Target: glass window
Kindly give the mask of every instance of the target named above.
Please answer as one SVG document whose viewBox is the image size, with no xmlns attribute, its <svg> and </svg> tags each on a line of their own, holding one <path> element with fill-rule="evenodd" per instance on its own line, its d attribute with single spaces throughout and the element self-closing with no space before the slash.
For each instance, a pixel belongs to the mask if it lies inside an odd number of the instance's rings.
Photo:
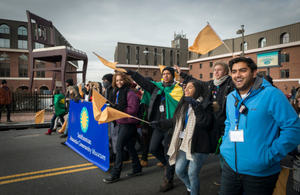
<svg viewBox="0 0 300 195">
<path fill-rule="evenodd" d="M 45 68 L 45 62 L 44 61 L 36 60 L 36 66 L 37 70 L 39 68 Z M 45 78 L 45 71 L 37 71 L 36 74 L 37 77 L 41 78 Z"/>
<path fill-rule="evenodd" d="M 19 72 L 19 77 L 28 77 L 28 59 L 26 55 L 22 54 L 23 55 L 19 56 L 18 60 Z"/>
<path fill-rule="evenodd" d="M 138 66 L 139 62 L 139 47 L 136 47 L 136 63 Z"/>
<path fill-rule="evenodd" d="M 289 78 L 289 69 L 284 69 L 286 70 L 280 70 L 281 74 L 281 78 Z"/>
<path fill-rule="evenodd" d="M 177 53 L 177 66 L 179 66 L 180 60 L 179 58 L 180 54 L 179 56 L 180 52 L 178 50 Z M 172 66 L 172 65 L 171 64 L 171 66 Z"/>
<path fill-rule="evenodd" d="M 280 42 L 281 44 L 285 43 L 289 43 L 289 34 L 287 33 L 283 33 L 280 37 Z"/>
<path fill-rule="evenodd" d="M 4 53 L 0 56 L 0 76 L 3 77 L 10 77 L 10 58 L 8 54 Z"/>
<path fill-rule="evenodd" d="M 194 65 L 190 65 L 190 70 L 192 70 L 192 66 Z"/>
<path fill-rule="evenodd" d="M 202 69 L 202 63 L 201 62 L 199 66 L 201 66 L 198 68 Z"/>
<path fill-rule="evenodd" d="M 259 48 L 264 47 L 266 47 L 266 38 L 261 38 L 259 41 Z"/>
<path fill-rule="evenodd" d="M 202 79 L 202 74 L 200 74 L 200 79 Z"/>
<path fill-rule="evenodd" d="M 211 56 L 212 55 L 212 51 L 209 51 L 208 54 L 208 56 Z"/>
<path fill-rule="evenodd" d="M 162 52 L 162 59 L 163 57 L 162 61 L 162 65 L 165 65 L 165 49 L 163 49 Z"/>
<path fill-rule="evenodd" d="M 154 48 L 154 65 L 157 65 L 157 50 L 158 49 Z"/>
<path fill-rule="evenodd" d="M 148 65 L 148 53 L 145 53 L 145 65 Z M 148 51 L 148 47 L 147 48 L 146 46 L 145 51 Z M 147 74 L 148 74 L 148 73 L 147 72 Z"/>
<path fill-rule="evenodd" d="M 213 78 L 213 73 L 210 73 L 210 78 Z"/>
<path fill-rule="evenodd" d="M 27 49 L 28 48 L 27 45 L 27 40 L 18 40 L 18 49 Z"/>
<path fill-rule="evenodd" d="M 247 42 L 244 42 L 244 51 L 247 50 Z M 242 42 L 241 44 L 241 52 L 242 50 Z"/>
<path fill-rule="evenodd" d="M 210 63 L 210 67 L 213 67 L 213 62 L 211 61 Z"/>
<path fill-rule="evenodd" d="M 44 48 L 44 44 L 36 43 L 35 41 L 35 49 Z"/>
<path fill-rule="evenodd" d="M 10 34 L 10 30 L 8 25 L 4 24 L 0 25 L 0 33 L 5 34 Z"/>
<path fill-rule="evenodd" d="M 189 61 L 191 58 L 191 52 L 189 52 Z"/>
<path fill-rule="evenodd" d="M 20 26 L 18 29 L 18 35 L 28 36 L 27 35 L 27 30 L 24 26 Z"/>
<path fill-rule="evenodd" d="M 10 39 L 8 39 L 0 38 L 0 47 L 5 48 L 10 48 Z"/>
<path fill-rule="evenodd" d="M 170 50 L 170 66 L 174 65 L 173 64 L 173 50 Z"/>
<path fill-rule="evenodd" d="M 284 62 L 289 62 L 289 54 L 287 53 L 285 54 L 281 54 L 281 60 L 282 64 Z"/>
<path fill-rule="evenodd" d="M 126 64 L 130 64 L 130 46 L 127 46 L 126 49 Z"/>
<path fill-rule="evenodd" d="M 201 56 L 201 54 L 198 54 L 198 58 L 202 57 Z"/>
</svg>

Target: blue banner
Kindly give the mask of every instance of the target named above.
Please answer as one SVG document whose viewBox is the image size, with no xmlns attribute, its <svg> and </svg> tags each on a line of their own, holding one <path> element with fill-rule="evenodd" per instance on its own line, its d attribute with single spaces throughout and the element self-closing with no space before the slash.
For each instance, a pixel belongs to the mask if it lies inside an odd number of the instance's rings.
<svg viewBox="0 0 300 195">
<path fill-rule="evenodd" d="M 69 147 L 89 161 L 103 170 L 106 171 L 109 169 L 109 146 L 108 131 L 108 127 L 107 123 L 101 124 L 99 126 L 98 121 L 94 120 L 92 104 L 91 102 L 83 102 L 77 103 L 70 101 L 69 115 L 68 138 L 66 143 Z M 107 106 L 103 106 L 102 111 L 105 107 Z"/>
</svg>

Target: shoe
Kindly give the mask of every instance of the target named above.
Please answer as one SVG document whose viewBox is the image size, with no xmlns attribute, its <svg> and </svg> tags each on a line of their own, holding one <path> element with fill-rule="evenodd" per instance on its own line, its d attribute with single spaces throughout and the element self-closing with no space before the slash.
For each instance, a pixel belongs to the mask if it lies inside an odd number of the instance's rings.
<svg viewBox="0 0 300 195">
<path fill-rule="evenodd" d="M 119 180 L 120 178 L 121 177 L 116 177 L 110 176 L 102 180 L 105 181 L 103 182 L 110 183 L 115 182 Z"/>
<path fill-rule="evenodd" d="M 138 173 L 131 172 L 133 173 L 129 173 L 125 176 L 130 177 L 138 176 L 142 175 L 142 172 L 136 172 Z"/>
<path fill-rule="evenodd" d="M 58 137 L 62 138 L 67 138 L 69 136 L 66 134 L 64 134 Z"/>
<path fill-rule="evenodd" d="M 217 180 L 213 182 L 215 183 L 214 184 L 218 186 L 222 185 L 221 184 L 221 180 Z"/>
<path fill-rule="evenodd" d="M 160 186 L 159 187 L 159 191 L 161 192 L 165 192 L 170 190 L 174 188 L 173 181 L 174 180 L 170 180 L 166 178 L 164 178 L 164 181 L 162 185 Z"/>
<path fill-rule="evenodd" d="M 163 167 L 165 166 L 160 162 L 156 164 L 158 165 L 156 166 Z"/>
<path fill-rule="evenodd" d="M 140 163 L 142 167 L 148 167 L 148 162 L 147 161 L 143 161 L 143 159 Z"/>
<path fill-rule="evenodd" d="M 56 129 L 52 129 L 52 132 L 56 132 Z"/>
<path fill-rule="evenodd" d="M 61 144 L 66 146 L 66 142 L 65 144 L 66 141 L 62 142 L 61 143 Z"/>
<path fill-rule="evenodd" d="M 46 135 L 51 135 L 52 131 L 51 128 L 50 130 L 49 128 L 47 133 L 43 133 Z"/>
<path fill-rule="evenodd" d="M 9 119 L 7 119 L 7 122 L 13 122 Z"/>
</svg>

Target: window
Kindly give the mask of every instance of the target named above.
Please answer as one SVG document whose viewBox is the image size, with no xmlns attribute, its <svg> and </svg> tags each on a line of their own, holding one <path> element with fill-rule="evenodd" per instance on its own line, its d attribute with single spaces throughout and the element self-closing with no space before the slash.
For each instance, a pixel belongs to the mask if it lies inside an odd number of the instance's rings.
<svg viewBox="0 0 300 195">
<path fill-rule="evenodd" d="M 153 76 L 156 76 L 157 71 L 155 69 L 153 72 Z"/>
<path fill-rule="evenodd" d="M 127 46 L 126 49 L 126 64 L 130 64 L 130 46 Z"/>
<path fill-rule="evenodd" d="M 27 40 L 18 40 L 18 49 L 27 49 Z"/>
<path fill-rule="evenodd" d="M 189 52 L 189 61 L 191 58 L 191 52 Z"/>
<path fill-rule="evenodd" d="M 4 53 L 0 56 L 0 76 L 3 77 L 10 77 L 10 58 L 8 54 Z"/>
<path fill-rule="evenodd" d="M 200 74 L 200 79 L 202 79 L 202 74 Z"/>
<path fill-rule="evenodd" d="M 39 43 L 36 43 L 35 41 L 35 49 L 44 48 L 44 45 Z"/>
<path fill-rule="evenodd" d="M 213 78 L 213 73 L 210 73 L 210 78 Z"/>
<path fill-rule="evenodd" d="M 148 53 L 145 53 L 145 65 L 148 65 Z M 148 51 L 148 47 L 147 48 L 146 46 L 145 51 Z M 148 76 L 148 73 L 147 74 Z"/>
<path fill-rule="evenodd" d="M 248 50 L 247 49 L 247 42 L 244 42 L 244 51 Z M 241 42 L 241 49 L 240 49 L 242 52 L 242 48 L 243 44 Z"/>
<path fill-rule="evenodd" d="M 190 65 L 190 70 L 192 70 L 192 65 Z"/>
<path fill-rule="evenodd" d="M 28 36 L 27 35 L 27 31 L 26 27 L 22 26 L 21 25 L 18 29 L 18 35 Z"/>
<path fill-rule="evenodd" d="M 198 54 L 198 58 L 202 57 L 201 56 L 201 54 Z"/>
<path fill-rule="evenodd" d="M 258 73 L 263 76 L 265 77 L 266 75 L 266 71 L 259 71 Z"/>
<path fill-rule="evenodd" d="M 39 68 L 45 68 L 45 62 L 44 61 L 36 60 L 36 66 L 37 70 Z M 45 71 L 37 71 L 36 73 L 36 77 L 43 78 L 45 78 Z"/>
<path fill-rule="evenodd" d="M 136 63 L 138 66 L 139 62 L 139 47 L 136 47 Z"/>
<path fill-rule="evenodd" d="M 18 60 L 19 72 L 19 77 L 28 77 L 28 59 L 26 55 L 22 54 L 23 55 L 19 56 Z"/>
<path fill-rule="evenodd" d="M 170 50 L 170 66 L 174 65 L 173 64 L 173 50 Z"/>
<path fill-rule="evenodd" d="M 179 60 L 180 53 L 177 49 L 177 66 L 179 66 L 180 58 Z"/>
<path fill-rule="evenodd" d="M 208 56 L 211 56 L 212 54 L 212 50 L 208 52 Z"/>
<path fill-rule="evenodd" d="M 10 31 L 9 26 L 5 24 L 1 24 L 3 25 L 0 25 L 0 36 L 1 34 L 0 43 L 0 47 L 3 48 L 10 48 L 10 41 L 9 37 Z"/>
<path fill-rule="evenodd" d="M 282 64 L 284 62 L 289 62 L 289 53 L 283 53 L 285 54 L 281 54 L 281 60 Z"/>
<path fill-rule="evenodd" d="M 157 50 L 158 49 L 154 48 L 154 65 L 157 65 Z"/>
<path fill-rule="evenodd" d="M 8 39 L 0 38 L 0 47 L 5 48 L 10 48 L 10 39 Z"/>
<path fill-rule="evenodd" d="M 163 49 L 162 52 L 162 59 L 163 57 L 162 61 L 162 65 L 165 65 L 165 49 Z"/>
<path fill-rule="evenodd" d="M 289 43 L 289 34 L 287 33 L 283 33 L 280 37 L 280 42 L 281 44 L 285 43 Z"/>
<path fill-rule="evenodd" d="M 0 34 L 10 34 L 10 30 L 8 25 L 4 24 L 3 24 L 1 25 L 0 26 Z"/>
<path fill-rule="evenodd" d="M 214 62 L 210 61 L 210 67 L 213 67 L 213 63 Z"/>
<path fill-rule="evenodd" d="M 200 63 L 199 68 L 202 69 L 202 63 Z"/>
<path fill-rule="evenodd" d="M 281 74 L 281 78 L 289 78 L 289 69 L 284 69 L 286 70 L 280 70 Z"/>
<path fill-rule="evenodd" d="M 259 45 L 258 46 L 259 48 L 264 47 L 266 47 L 266 38 L 263 38 L 259 39 L 259 44 L 258 42 Z"/>
</svg>

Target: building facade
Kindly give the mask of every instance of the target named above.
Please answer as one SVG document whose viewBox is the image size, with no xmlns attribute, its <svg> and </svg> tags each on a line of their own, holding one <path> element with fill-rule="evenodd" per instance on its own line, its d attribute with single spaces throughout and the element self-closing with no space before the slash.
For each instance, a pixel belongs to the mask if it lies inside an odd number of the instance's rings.
<svg viewBox="0 0 300 195">
<path fill-rule="evenodd" d="M 0 80 L 4 79 L 8 82 L 8 86 L 10 87 L 11 91 L 20 90 L 27 90 L 29 85 L 29 68 L 30 70 L 29 62 L 27 34 L 28 25 L 27 22 L 8 20 L 4 19 L 0 19 Z M 52 71 L 41 71 L 39 72 L 35 72 L 34 78 L 33 89 L 35 91 L 49 90 L 51 88 L 52 80 Z M 71 46 L 70 44 L 56 28 L 55 31 L 55 42 L 56 46 L 62 45 Z M 36 60 L 35 68 L 49 68 L 53 67 L 52 63 L 41 61 Z M 67 71 L 76 71 L 78 68 L 77 62 L 69 62 L 67 66 Z M 64 83 L 60 79 L 60 74 L 56 74 L 56 87 L 60 88 Z M 66 79 L 71 78 L 73 79 L 74 83 L 77 83 L 77 78 L 76 74 L 66 74 Z M 44 45 L 36 43 L 34 48 L 43 48 Z"/>
</svg>

